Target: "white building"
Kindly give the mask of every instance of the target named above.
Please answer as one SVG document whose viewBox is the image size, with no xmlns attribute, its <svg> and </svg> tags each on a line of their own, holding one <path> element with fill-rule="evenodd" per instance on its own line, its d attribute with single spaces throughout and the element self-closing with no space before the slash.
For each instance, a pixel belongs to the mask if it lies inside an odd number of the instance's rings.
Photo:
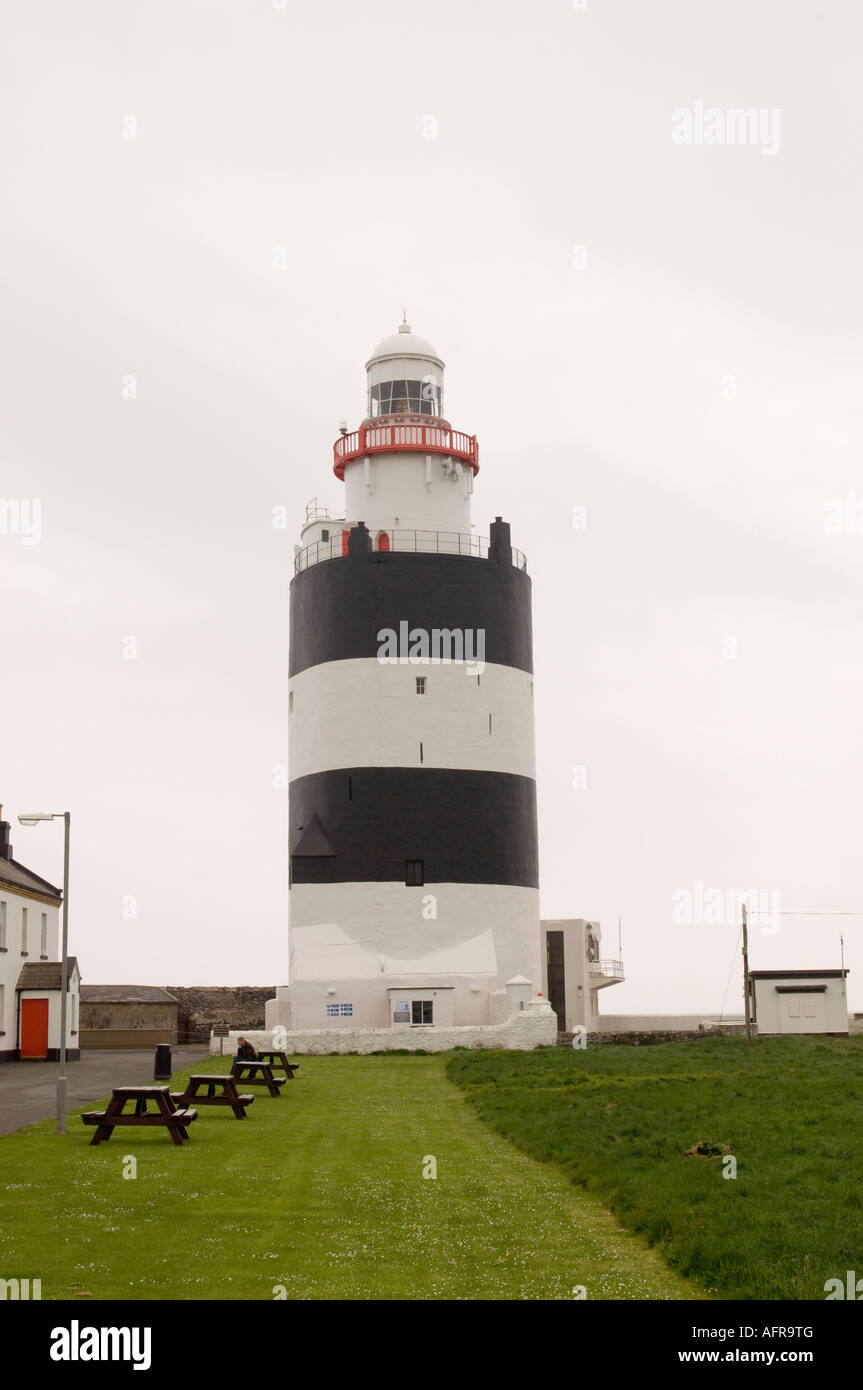
<svg viewBox="0 0 863 1390">
<path fill-rule="evenodd" d="M 60 1001 L 61 997 L 60 930 L 61 891 L 17 862 L 12 856 L 9 822 L 0 821 L 0 1061 L 27 1059 L 58 1060 L 60 1044 Z M 78 1059 L 79 973 L 76 959 L 69 958 L 67 988 L 67 1057 Z"/>
<path fill-rule="evenodd" d="M 583 919 L 550 920 L 541 921 L 543 951 L 542 989 L 556 1015 L 560 1031 L 571 1032 L 580 1027 L 593 1031 L 599 1030 L 599 990 L 624 980 L 623 961 L 603 957 L 600 924 Z"/>
<path fill-rule="evenodd" d="M 753 1007 L 753 1016 L 759 1035 L 806 1033 L 844 1035 L 849 1033 L 846 985 L 847 968 L 827 970 L 750 971 Z"/>
<path fill-rule="evenodd" d="M 368 359 L 365 420 L 356 431 L 343 430 L 334 447 L 334 473 L 345 484 L 344 516 L 332 519 L 315 502 L 308 507 L 291 586 L 289 710 L 290 814 L 290 982 L 267 1007 L 267 1025 L 292 1029 L 422 1029 L 499 1023 L 507 1008 L 523 1009 L 541 990 L 530 578 L 523 555 L 511 547 L 509 525 L 497 517 L 486 540 L 473 532 L 471 501 L 479 465 L 476 437 L 455 430 L 443 416 L 443 360 L 404 323 Z"/>
</svg>

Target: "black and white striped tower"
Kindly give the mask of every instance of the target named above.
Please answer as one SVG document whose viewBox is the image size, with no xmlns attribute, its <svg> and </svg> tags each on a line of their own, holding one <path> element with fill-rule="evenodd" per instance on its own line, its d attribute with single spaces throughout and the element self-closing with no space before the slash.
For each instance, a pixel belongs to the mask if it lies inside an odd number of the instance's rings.
<svg viewBox="0 0 863 1390">
<path fill-rule="evenodd" d="M 291 982 L 270 1019 L 295 1028 L 388 1027 L 394 1020 L 437 1025 L 495 1022 L 541 989 L 530 581 L 523 556 L 511 546 L 509 525 L 497 517 L 486 541 L 472 533 L 469 509 L 479 462 L 476 437 L 455 431 L 443 416 L 443 361 L 405 322 L 369 358 L 366 418 L 356 431 L 342 433 L 334 447 L 334 473 L 345 484 L 345 517 L 334 520 L 314 510 L 308 515 L 291 585 L 289 717 L 291 892 Z"/>
</svg>

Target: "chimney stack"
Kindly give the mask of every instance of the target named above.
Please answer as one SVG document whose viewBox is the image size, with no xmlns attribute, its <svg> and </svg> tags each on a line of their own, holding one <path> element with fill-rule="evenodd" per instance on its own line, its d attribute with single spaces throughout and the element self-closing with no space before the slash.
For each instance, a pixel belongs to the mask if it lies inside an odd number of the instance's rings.
<svg viewBox="0 0 863 1390">
<path fill-rule="evenodd" d="M 9 841 L 9 837 L 11 826 L 9 822 L 0 820 L 0 859 L 8 861 L 12 859 L 13 847 Z M 0 804 L 0 817 L 2 817 L 2 804 Z"/>
</svg>

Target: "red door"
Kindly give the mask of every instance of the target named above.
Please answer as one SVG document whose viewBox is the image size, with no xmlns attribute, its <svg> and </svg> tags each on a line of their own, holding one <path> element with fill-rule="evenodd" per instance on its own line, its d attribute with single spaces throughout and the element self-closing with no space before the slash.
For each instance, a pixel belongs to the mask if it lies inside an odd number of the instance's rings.
<svg viewBox="0 0 863 1390">
<path fill-rule="evenodd" d="M 21 1041 L 20 1054 L 21 1058 L 46 1058 L 48 1045 L 48 1031 L 49 1001 L 45 999 L 24 999 L 21 1005 Z"/>
</svg>

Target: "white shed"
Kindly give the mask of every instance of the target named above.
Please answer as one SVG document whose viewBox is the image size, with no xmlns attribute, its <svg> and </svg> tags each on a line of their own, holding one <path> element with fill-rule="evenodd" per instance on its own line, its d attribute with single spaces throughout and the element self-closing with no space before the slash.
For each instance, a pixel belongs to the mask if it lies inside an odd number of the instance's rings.
<svg viewBox="0 0 863 1390">
<path fill-rule="evenodd" d="M 845 978 L 848 970 L 834 969 L 830 970 L 751 971 L 750 975 L 755 1023 L 760 1035 L 793 1034 L 802 1033 L 844 1035 L 848 1034 L 848 1016 Z"/>
</svg>

